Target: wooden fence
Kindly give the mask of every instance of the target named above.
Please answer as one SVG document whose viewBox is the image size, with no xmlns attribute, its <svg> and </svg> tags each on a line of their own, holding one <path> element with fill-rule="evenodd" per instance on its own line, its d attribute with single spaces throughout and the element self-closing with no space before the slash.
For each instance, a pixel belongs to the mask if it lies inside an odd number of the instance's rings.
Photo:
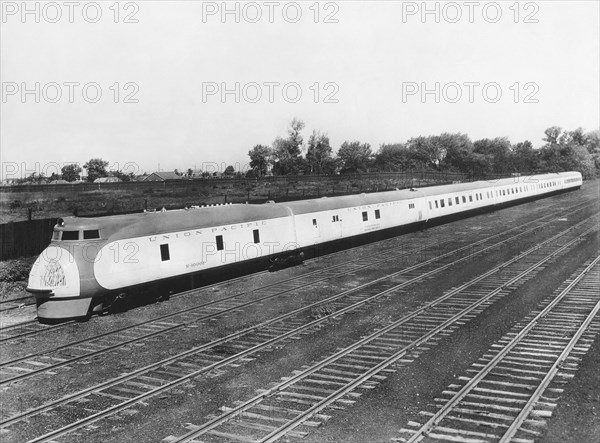
<svg viewBox="0 0 600 443">
<path fill-rule="evenodd" d="M 41 219 L 7 223 L 0 225 L 0 260 L 5 260 L 36 255 L 42 252 L 44 248 L 48 245 L 51 239 L 54 225 L 56 224 L 57 218 Z"/>
</svg>

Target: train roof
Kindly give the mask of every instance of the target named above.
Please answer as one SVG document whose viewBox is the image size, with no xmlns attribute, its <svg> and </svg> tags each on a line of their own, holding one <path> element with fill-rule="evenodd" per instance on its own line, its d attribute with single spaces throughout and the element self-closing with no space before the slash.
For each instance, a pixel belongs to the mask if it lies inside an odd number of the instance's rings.
<svg viewBox="0 0 600 443">
<path fill-rule="evenodd" d="M 492 186 L 500 186 L 521 183 L 535 183 L 542 180 L 563 177 L 582 176 L 576 172 L 527 176 L 521 176 L 491 181 L 483 181 L 398 190 L 374 193 L 322 198 L 281 203 L 251 204 L 235 204 L 175 210 L 151 212 L 90 218 L 64 217 L 65 224 L 59 229 L 66 230 L 82 230 L 101 229 L 103 238 L 118 239 L 154 235 L 168 231 L 174 232 L 218 226 L 245 223 L 282 217 L 292 215 L 339 209 L 349 207 L 372 205 L 401 200 L 409 200 L 422 197 L 475 190 Z"/>
<path fill-rule="evenodd" d="M 265 204 L 257 205 L 233 204 L 219 206 L 184 209 L 109 216 L 94 218 L 86 218 L 70 217 L 64 218 L 65 223 L 62 229 L 67 230 L 83 230 L 98 229 L 102 230 L 102 237 L 129 238 L 159 234 L 167 230 L 171 232 L 205 228 L 229 224 L 238 224 L 287 216 L 291 215 L 287 207 L 276 204 Z"/>
<path fill-rule="evenodd" d="M 582 176 L 577 172 L 567 172 L 529 176 L 518 176 L 488 181 L 480 181 L 433 186 L 421 188 L 414 188 L 374 193 L 315 199 L 311 200 L 305 200 L 283 203 L 282 204 L 288 206 L 294 214 L 298 214 L 338 209 L 348 207 L 364 206 L 401 200 L 406 200 L 443 194 L 448 194 L 468 191 L 497 186 L 503 186 L 513 184 L 528 184 L 559 177 Z"/>
</svg>

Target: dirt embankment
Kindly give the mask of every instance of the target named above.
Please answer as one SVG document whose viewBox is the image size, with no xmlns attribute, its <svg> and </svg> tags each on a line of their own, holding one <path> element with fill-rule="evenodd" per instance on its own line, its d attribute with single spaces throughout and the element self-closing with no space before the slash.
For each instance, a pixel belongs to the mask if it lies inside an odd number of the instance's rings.
<svg viewBox="0 0 600 443">
<path fill-rule="evenodd" d="M 139 211 L 145 208 L 179 208 L 189 205 L 195 205 L 229 203 L 262 203 L 268 200 L 284 201 L 319 197 L 382 191 L 415 186 L 424 186 L 451 182 L 455 178 L 444 175 L 436 176 L 428 174 L 369 174 L 365 176 L 331 176 L 315 178 L 280 178 L 254 180 L 250 179 L 212 180 L 184 180 L 172 182 L 145 182 L 111 183 L 97 186 L 89 184 L 71 185 L 32 185 L 24 187 L 5 187 L 0 194 L 0 223 L 25 220 L 30 216 L 36 219 L 70 215 L 75 213 L 80 216 Z"/>
</svg>

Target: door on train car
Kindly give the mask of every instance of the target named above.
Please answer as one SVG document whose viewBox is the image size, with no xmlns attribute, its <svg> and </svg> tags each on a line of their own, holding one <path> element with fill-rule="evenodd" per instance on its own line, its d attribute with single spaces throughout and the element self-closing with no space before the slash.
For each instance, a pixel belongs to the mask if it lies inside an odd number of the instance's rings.
<svg viewBox="0 0 600 443">
<path fill-rule="evenodd" d="M 334 239 L 341 238 L 342 236 L 342 224 L 338 214 L 334 214 L 336 215 L 332 215 L 332 236 Z"/>
<path fill-rule="evenodd" d="M 313 217 L 312 221 L 313 231 L 312 229 L 313 234 L 313 238 L 316 239 L 320 238 L 321 234 L 320 233 L 320 227 L 317 219 Z"/>
</svg>

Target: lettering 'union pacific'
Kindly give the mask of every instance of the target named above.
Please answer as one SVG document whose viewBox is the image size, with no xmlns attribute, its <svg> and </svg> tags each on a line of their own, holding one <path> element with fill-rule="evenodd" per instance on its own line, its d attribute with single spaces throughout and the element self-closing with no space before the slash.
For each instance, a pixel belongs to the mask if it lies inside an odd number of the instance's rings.
<svg viewBox="0 0 600 443">
<path fill-rule="evenodd" d="M 186 232 L 164 234 L 153 236 L 148 237 L 150 242 L 154 242 L 158 240 L 158 239 L 165 240 L 188 237 L 200 235 L 203 235 L 204 231 L 202 230 L 184 231 Z M 252 227 L 261 226 L 267 225 L 267 221 L 262 220 L 264 221 L 250 222 L 243 224 L 237 224 L 233 225 L 210 228 L 212 233 L 217 232 L 227 232 L 225 231 L 240 229 L 238 228 L 244 229 Z"/>
</svg>

